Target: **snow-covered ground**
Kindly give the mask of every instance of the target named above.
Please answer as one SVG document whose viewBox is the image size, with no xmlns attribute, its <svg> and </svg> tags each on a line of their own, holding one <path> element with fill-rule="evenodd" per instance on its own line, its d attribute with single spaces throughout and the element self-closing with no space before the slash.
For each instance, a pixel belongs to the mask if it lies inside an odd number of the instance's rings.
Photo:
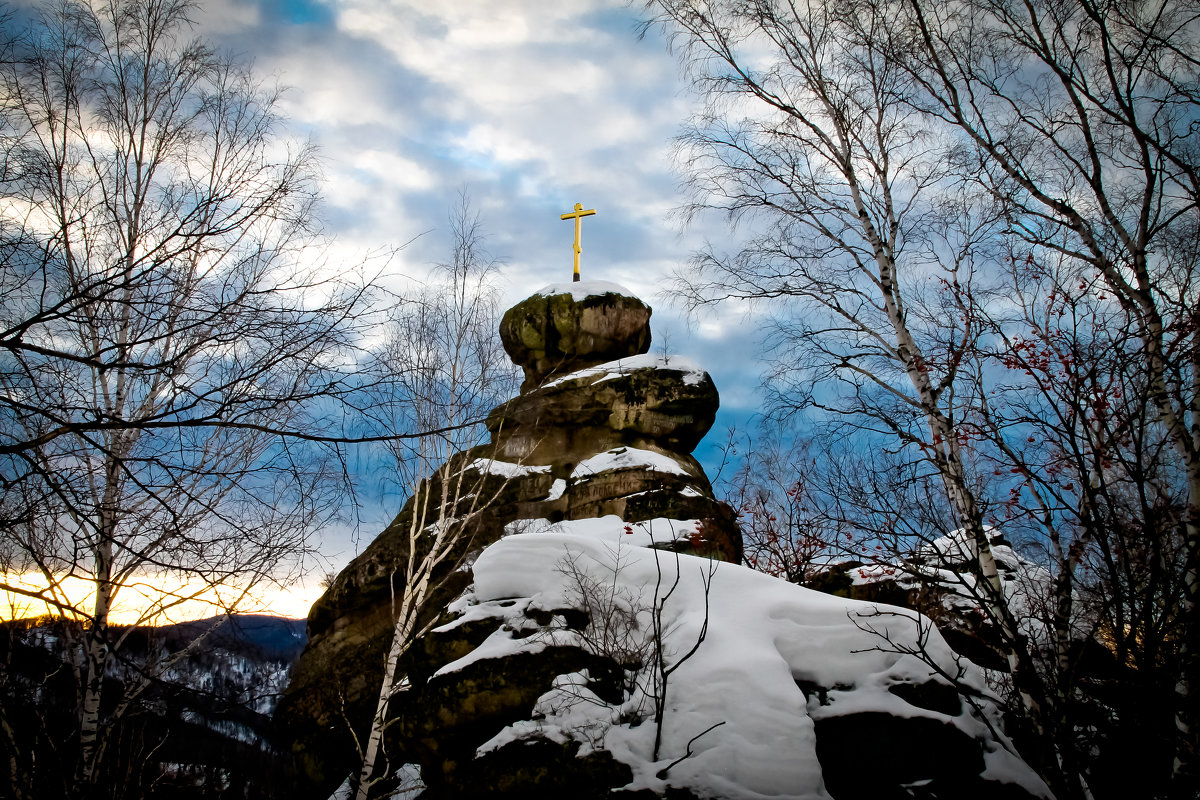
<svg viewBox="0 0 1200 800">
<path fill-rule="evenodd" d="M 899 650 L 921 646 L 929 660 L 953 674 L 962 669 L 961 681 L 986 697 L 985 678 L 979 669 L 955 656 L 927 619 L 920 629 L 912 611 L 857 602 L 809 590 L 740 566 L 636 546 L 624 523 L 613 517 L 544 526 L 542 532 L 513 534 L 487 548 L 474 565 L 474 591 L 455 605 L 463 615 L 449 626 L 482 618 L 511 619 L 514 626 L 500 626 L 476 651 L 442 669 L 451 673 L 480 658 L 497 657 L 570 639 L 575 634 L 564 626 L 543 637 L 520 636 L 513 628 L 527 609 L 553 610 L 578 605 L 579 574 L 639 607 L 646 631 L 656 592 L 659 597 L 680 578 L 663 614 L 667 663 L 690 650 L 707 622 L 707 636 L 693 658 L 684 661 L 668 682 L 662 746 L 657 762 L 652 757 L 656 726 L 645 718 L 653 703 L 646 680 L 619 705 L 608 704 L 588 692 L 585 676 L 560 676 L 556 687 L 542 697 L 532 718 L 505 729 L 480 751 L 528 737 L 581 741 L 581 755 L 601 747 L 634 770 L 630 788 L 663 791 L 666 785 L 685 786 L 702 796 L 750 798 L 828 798 L 816 752 L 816 720 L 872 710 L 900 717 L 925 717 L 955 726 L 970 737 L 992 743 L 985 747 L 986 778 L 1019 784 L 1038 797 L 1050 794 L 1004 741 L 997 745 L 983 718 L 970 708 L 954 716 L 911 705 L 889 690 L 890 685 L 939 681 L 928 663 Z M 994 725 L 998 711 L 985 701 L 984 712 Z M 660 778 L 663 769 L 687 753 L 691 752 Z M 663 520 L 663 529 L 687 525 Z"/>
</svg>

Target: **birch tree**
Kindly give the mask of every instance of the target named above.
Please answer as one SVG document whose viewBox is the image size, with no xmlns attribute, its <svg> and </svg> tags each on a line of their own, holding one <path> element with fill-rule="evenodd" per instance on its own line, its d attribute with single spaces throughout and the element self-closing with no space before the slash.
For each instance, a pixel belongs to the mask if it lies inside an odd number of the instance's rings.
<svg viewBox="0 0 1200 800">
<path fill-rule="evenodd" d="M 340 504 L 337 455 L 304 442 L 337 440 L 337 397 L 353 383 L 343 367 L 357 342 L 371 287 L 350 277 L 330 279 L 304 266 L 302 256 L 315 234 L 316 164 L 312 147 L 279 136 L 278 90 L 258 82 L 245 65 L 220 55 L 192 35 L 188 0 L 113 0 L 91 4 L 66 0 L 9 17 L 0 68 L 0 255 L 0 483 L 3 489 L 1 588 L 84 622 L 75 670 L 78 716 L 65 783 L 72 796 L 90 796 L 115 780 L 121 765 L 107 765 L 109 735 L 146 683 L 136 680 L 121 697 L 111 696 L 110 677 L 131 629 L 109 625 L 122 603 L 142 623 L 161 619 L 183 603 L 198 599 L 217 613 L 234 612 L 261 584 L 286 581 L 310 549 L 310 532 Z"/>
<path fill-rule="evenodd" d="M 506 472 L 512 465 L 495 465 L 481 424 L 487 413 L 517 389 L 516 373 L 497 337 L 500 314 L 494 276 L 499 264 L 485 250 L 486 234 L 465 193 L 450 214 L 451 258 L 434 269 L 431 282 L 393 321 L 375 369 L 391 378 L 376 387 L 375 422 L 395 430 L 439 430 L 434 434 L 389 443 L 390 466 L 410 496 L 402 519 L 406 558 L 391 574 L 393 626 L 376 706 L 365 735 L 356 737 L 361 767 L 354 783 L 358 800 L 366 800 L 397 766 L 386 740 L 392 703 L 409 687 L 402 665 L 403 654 L 434 624 L 445 598 L 443 588 L 471 551 L 475 530 L 507 484 Z"/>
<path fill-rule="evenodd" d="M 692 274 L 682 274 L 677 286 L 693 306 L 722 301 L 785 298 L 800 302 L 800 313 L 776 327 L 776 346 L 800 367 L 804 384 L 827 378 L 840 384 L 841 398 L 832 402 L 811 391 L 789 402 L 818 405 L 899 439 L 938 479 L 974 545 L 988 612 L 1011 644 L 1005 655 L 1027 715 L 1036 722 L 1041 712 L 1022 632 L 1008 607 L 962 446 L 960 427 L 964 408 L 956 392 L 965 354 L 974 347 L 982 328 L 965 299 L 966 289 L 988 291 L 979 268 L 980 245 L 1000 223 L 993 207 L 956 191 L 954 165 L 918 111 L 903 101 L 912 81 L 874 42 L 898 18 L 895 8 L 862 15 L 856 6 L 765 2 L 704 4 L 668 1 L 651 4 L 670 31 L 709 106 L 680 135 L 679 147 L 694 201 L 686 214 L 717 209 L 752 229 L 740 252 L 728 256 L 710 249 L 697 256 Z"/>
<path fill-rule="evenodd" d="M 996 373 L 1025 358 L 1043 374 L 1024 386 L 1061 413 L 1075 403 L 1076 488 L 1115 478 L 1108 461 L 1124 444 L 1078 427 L 1101 407 L 1078 383 L 1055 386 L 1040 362 L 1064 328 L 1045 325 L 1046 293 L 1056 280 L 1102 313 L 1090 324 L 1117 326 L 1072 341 L 1113 342 L 1125 360 L 1120 366 L 1100 355 L 1070 371 L 1085 384 L 1104 371 L 1133 390 L 1122 414 L 1145 443 L 1162 441 L 1174 453 L 1173 464 L 1159 459 L 1161 486 L 1181 486 L 1182 560 L 1161 562 L 1179 573 L 1182 656 L 1178 664 L 1175 786 L 1184 797 L 1195 787 L 1196 701 L 1190 689 L 1196 648 L 1197 384 L 1195 126 L 1196 18 L 1191 4 L 998 3 L 984 0 L 947 3 L 693 2 L 661 0 L 646 5 L 668 32 L 707 104 L 680 137 L 681 162 L 694 196 L 685 216 L 720 210 L 743 227 L 744 240 L 733 254 L 705 250 L 679 285 L 693 306 L 733 299 L 786 307 L 771 334 L 778 402 L 793 409 L 818 409 L 839 426 L 889 448 L 918 479 L 935 478 L 973 546 L 983 606 L 1002 634 L 1021 714 L 1034 739 L 1024 752 L 1063 797 L 1089 793 L 1054 729 L 1074 690 L 1069 680 L 1057 685 L 1004 599 L 984 525 L 998 498 L 1015 488 L 1028 521 L 1040 514 L 1038 538 L 1056 575 L 1054 623 L 1057 655 L 1065 656 L 1083 560 L 1103 550 L 1088 505 L 1117 494 L 1063 493 L 1068 481 L 1027 457 L 1029 429 L 1053 418 L 1031 418 L 1010 393 L 994 398 Z M 1171 527 L 1151 528 L 1135 525 L 1170 547 Z M 1024 311 L 1011 313 L 1014 291 Z M 1146 419 L 1134 395 L 1154 412 Z"/>
<path fill-rule="evenodd" d="M 1053 585 L 1036 614 L 1045 631 L 1041 671 L 1052 694 L 1050 721 L 1056 740 L 1076 743 L 1061 749 L 1064 772 L 1083 775 L 1094 786 L 1104 786 L 1112 752 L 1138 753 L 1146 774 L 1141 784 L 1147 791 L 1162 795 L 1171 775 L 1171 755 L 1177 743 L 1171 720 L 1171 686 L 1182 668 L 1185 615 L 1183 525 L 1188 493 L 1166 432 L 1159 424 L 1141 359 L 1136 327 L 1118 301 L 1089 281 L 1081 281 L 1075 264 L 1045 255 L 1024 259 L 1010 294 L 1012 315 L 997 319 L 995 343 L 979 355 L 993 367 L 989 391 L 978 390 L 973 417 L 980 468 L 996 486 L 990 521 L 1015 541 L 1031 544 L 1030 555 L 1054 566 Z M 1085 641 L 1107 642 L 1122 690 L 1107 699 L 1090 692 Z M 1110 714 L 1115 724 L 1098 734 L 1082 720 Z"/>
<path fill-rule="evenodd" d="M 1093 284 L 1118 303 L 1136 337 L 1140 373 L 1156 417 L 1152 422 L 1168 442 L 1185 485 L 1183 597 L 1183 659 L 1176 689 L 1176 789 L 1183 797 L 1195 791 L 1200 777 L 1200 704 L 1193 692 L 1200 627 L 1200 341 L 1200 292 L 1195 248 L 1200 180 L 1194 129 L 1200 108 L 1195 78 L 1200 57 L 1200 16 L 1190 3 L 1119 4 L 1083 1 L 1074 3 L 966 3 L 938 9 L 909 2 L 903 63 L 921 89 L 916 105 L 931 119 L 947 123 L 960 137 L 983 190 L 1001 202 L 1013 236 L 1034 258 L 1046 251 L 1069 259 L 1081 284 Z"/>
</svg>

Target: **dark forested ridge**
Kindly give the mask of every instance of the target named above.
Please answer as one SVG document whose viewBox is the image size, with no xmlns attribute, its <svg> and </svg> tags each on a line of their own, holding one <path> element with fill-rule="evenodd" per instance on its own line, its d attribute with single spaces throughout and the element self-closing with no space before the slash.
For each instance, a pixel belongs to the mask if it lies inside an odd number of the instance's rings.
<svg viewBox="0 0 1200 800">
<path fill-rule="evenodd" d="M 254 798 L 275 796 L 283 784 L 270 714 L 306 639 L 304 621 L 261 615 L 248 615 L 191 621 L 168 626 L 114 628 L 113 636 L 124 637 L 123 657 L 114 663 L 106 678 L 117 697 L 133 698 L 121 721 L 105 742 L 104 770 L 113 797 L 180 798 Z M 3 746 L 21 781 L 0 787 L 0 798 L 49 798 L 67 796 L 71 769 L 69 757 L 78 734 L 74 708 L 82 659 L 80 625 L 61 619 L 43 618 L 0 622 L 0 716 L 5 720 Z"/>
</svg>

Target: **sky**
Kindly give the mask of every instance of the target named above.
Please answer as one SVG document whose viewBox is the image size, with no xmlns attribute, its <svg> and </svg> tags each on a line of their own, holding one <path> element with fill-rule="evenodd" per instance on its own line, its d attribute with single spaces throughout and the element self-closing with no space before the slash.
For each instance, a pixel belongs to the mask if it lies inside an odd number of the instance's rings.
<svg viewBox="0 0 1200 800">
<path fill-rule="evenodd" d="M 578 203 L 597 212 L 583 220 L 582 278 L 621 284 L 654 308 L 652 353 L 686 357 L 711 373 L 721 396 L 721 408 L 714 428 L 694 453 L 713 478 L 728 429 L 749 427 L 759 410 L 759 323 L 742 308 L 722 307 L 691 315 L 671 297 L 672 272 L 686 268 L 690 254 L 708 242 L 729 247 L 733 233 L 719 219 L 684 228 L 672 212 L 685 201 L 672 153 L 672 140 L 699 103 L 661 31 L 643 28 L 639 1 L 604 0 L 196 0 L 195 33 L 216 48 L 252 64 L 257 77 L 283 86 L 281 139 L 312 141 L 320 155 L 324 180 L 320 216 L 329 245 L 314 257 L 334 267 L 376 263 L 372 255 L 401 248 L 388 270 L 417 280 L 450 252 L 448 217 L 464 192 L 485 226 L 487 251 L 504 263 L 498 278 L 505 308 L 547 285 L 571 280 L 574 222 L 560 219 Z M 404 498 L 360 496 L 356 522 L 325 528 L 307 580 L 262 597 L 263 605 L 248 609 L 302 618 L 321 591 L 321 577 L 341 570 L 397 514 Z M 0 596 L 0 618 L 40 613 L 45 609 L 15 605 L 14 597 Z M 137 620 L 139 600 L 130 592 L 131 607 L 114 615 L 114 622 Z M 213 606 L 187 607 L 177 617 L 211 616 Z M 364 486 L 387 485 L 379 476 L 364 476 Z M 81 583 L 77 602 L 92 589 Z"/>
<path fill-rule="evenodd" d="M 312 140 L 320 151 L 324 176 L 322 222 L 332 242 L 325 256 L 331 264 L 356 265 L 376 253 L 404 245 L 391 269 L 417 278 L 449 253 L 448 216 L 460 193 L 467 193 L 488 234 L 486 249 L 505 263 L 500 275 L 505 308 L 549 284 L 570 280 L 574 223 L 559 219 L 578 202 L 598 213 L 583 220 L 582 277 L 619 283 L 653 306 L 651 351 L 687 357 L 709 371 L 721 395 L 721 411 L 712 431 L 695 453 L 712 475 L 727 428 L 745 425 L 759 409 L 758 327 L 742 308 L 721 308 L 690 317 L 670 296 L 671 277 L 706 240 L 726 244 L 731 232 L 719 221 L 684 229 L 671 214 L 684 200 L 671 152 L 673 138 L 698 103 L 660 31 L 642 31 L 640 6 L 610 0 L 199 0 L 195 31 L 216 47 L 251 61 L 258 76 L 283 85 L 284 137 Z M 319 546 L 323 556 L 305 583 L 263 600 L 271 611 L 293 617 L 305 616 L 324 572 L 338 571 L 398 513 L 401 497 L 361 509 L 358 527 L 326 529 Z"/>
<path fill-rule="evenodd" d="M 395 267 L 404 274 L 419 275 L 447 253 L 447 215 L 459 192 L 467 192 L 487 231 L 487 249 L 505 262 L 500 275 L 506 307 L 550 283 L 570 280 L 573 223 L 559 218 L 578 202 L 598 213 L 583 220 L 582 277 L 621 283 L 654 307 L 652 349 L 691 358 L 710 372 L 721 394 L 722 414 L 696 456 L 715 464 L 711 450 L 731 424 L 743 424 L 758 408 L 755 326 L 741 310 L 729 308 L 691 318 L 669 298 L 670 277 L 705 240 L 730 236 L 722 225 L 684 229 L 671 214 L 684 198 L 671 156 L 672 139 L 698 103 L 659 30 L 639 35 L 641 10 L 617 0 L 449 0 L 203 0 L 198 31 L 218 47 L 253 60 L 256 72 L 289 88 L 283 99 L 287 135 L 310 138 L 320 149 L 325 176 L 323 217 L 334 263 L 357 263 L 369 253 L 407 243 Z M 326 549 L 335 570 L 351 557 L 356 546 L 331 541 Z"/>
<path fill-rule="evenodd" d="M 401 255 L 401 268 L 416 274 L 447 253 L 446 216 L 459 191 L 467 191 L 489 234 L 488 249 L 507 263 L 502 275 L 505 300 L 514 303 L 549 283 L 570 279 L 573 223 L 559 219 L 578 202 L 598 213 L 583 221 L 583 277 L 620 283 L 654 306 L 655 349 L 665 336 L 679 356 L 708 355 L 726 403 L 747 403 L 744 359 L 745 329 L 739 311 L 695 320 L 687 327 L 680 309 L 668 308 L 669 276 L 705 238 L 705 230 L 682 230 L 670 213 L 683 199 L 670 154 L 672 138 L 696 104 L 665 41 L 655 30 L 639 39 L 639 11 L 618 0 L 524 1 L 432 0 L 204 0 L 200 31 L 216 45 L 253 59 L 258 74 L 273 76 L 289 89 L 282 104 L 291 134 L 310 137 L 320 147 L 326 177 L 324 219 L 338 258 L 351 262 L 374 250 L 410 242 Z M 718 361 L 738 364 L 725 381 Z"/>
</svg>

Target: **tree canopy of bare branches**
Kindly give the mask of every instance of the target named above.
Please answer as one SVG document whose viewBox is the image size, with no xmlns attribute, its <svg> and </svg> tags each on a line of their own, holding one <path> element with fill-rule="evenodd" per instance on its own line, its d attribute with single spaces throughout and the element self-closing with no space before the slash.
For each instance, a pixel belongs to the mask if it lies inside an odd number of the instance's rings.
<svg viewBox="0 0 1200 800">
<path fill-rule="evenodd" d="M 40 775 L 12 775 L 14 784 L 47 789 L 46 778 L 84 797 L 116 775 L 106 767 L 106 738 L 139 689 L 109 698 L 105 679 L 120 656 L 124 636 L 108 624 L 115 609 L 139 595 L 140 621 L 160 619 L 185 600 L 202 599 L 219 612 L 232 611 L 264 581 L 284 580 L 309 551 L 309 534 L 339 503 L 341 469 L 334 451 L 309 444 L 339 440 L 341 394 L 354 387 L 349 370 L 373 287 L 347 272 L 332 280 L 302 257 L 314 240 L 318 166 L 312 147 L 279 135 L 278 90 L 259 82 L 244 63 L 216 52 L 192 35 L 188 0 L 81 2 L 66 0 L 6 18 L 0 60 L 0 456 L 0 569 L 4 588 L 85 622 L 77 664 L 78 724 L 63 765 L 39 764 Z M 86 597 L 70 589 L 72 579 L 87 585 Z"/>
<path fill-rule="evenodd" d="M 734 253 L 706 249 L 678 285 L 693 306 L 731 299 L 772 302 L 780 314 L 772 332 L 775 398 L 783 407 L 806 408 L 891 454 L 915 485 L 935 483 L 973 543 L 982 604 L 1006 642 L 1015 710 L 1030 733 L 1024 752 L 1062 797 L 1088 796 L 1103 778 L 1079 738 L 1091 722 L 1073 716 L 1079 688 L 1070 630 L 1103 617 L 1114 651 L 1174 685 L 1174 722 L 1155 731 L 1175 764 L 1151 767 L 1153 792 L 1191 796 L 1197 785 L 1197 699 L 1192 688 L 1200 630 L 1200 300 L 1195 242 L 1200 221 L 1196 133 L 1200 19 L 1190 3 L 998 2 L 993 0 L 864 2 L 657 0 L 646 5 L 655 22 L 664 26 L 707 105 L 685 128 L 678 143 L 692 198 L 685 216 L 721 211 L 746 232 Z M 987 524 L 1021 527 L 1056 577 L 1047 609 L 1051 643 L 1030 643 L 1006 601 L 990 551 Z M 1153 631 L 1153 658 L 1128 638 Z"/>
</svg>

